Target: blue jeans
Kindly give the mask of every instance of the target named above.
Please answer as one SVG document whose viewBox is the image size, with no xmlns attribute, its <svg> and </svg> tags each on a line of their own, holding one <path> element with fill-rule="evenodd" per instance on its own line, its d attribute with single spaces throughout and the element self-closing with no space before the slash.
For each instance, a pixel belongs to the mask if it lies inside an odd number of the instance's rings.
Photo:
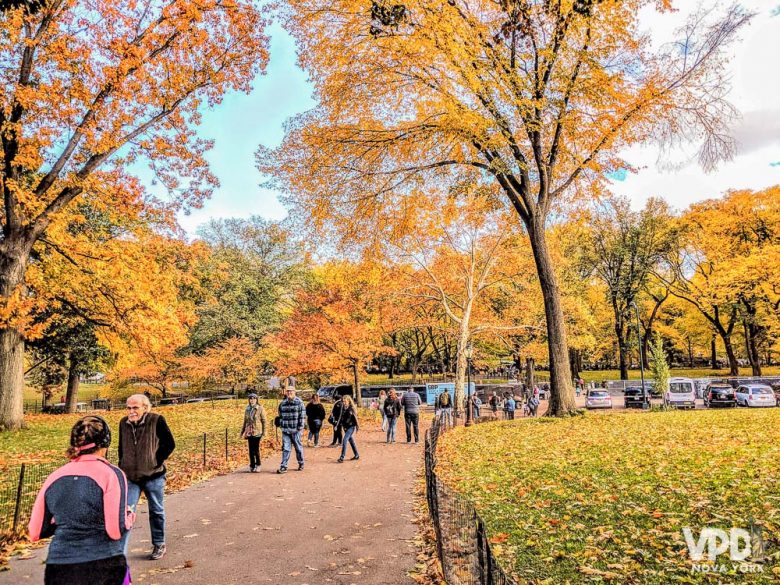
<svg viewBox="0 0 780 585">
<path fill-rule="evenodd" d="M 156 546 L 165 544 L 165 513 L 163 504 L 164 490 L 166 479 L 165 473 L 157 478 L 136 483 L 128 480 L 128 490 L 127 505 L 135 510 L 142 491 L 147 500 L 152 544 Z"/>
<path fill-rule="evenodd" d="M 297 463 L 302 466 L 304 462 L 303 448 L 301 440 L 301 430 L 294 433 L 282 432 L 282 445 L 283 449 L 282 454 L 282 459 L 280 467 L 286 469 L 290 458 L 292 447 L 295 448 Z"/>
<path fill-rule="evenodd" d="M 439 415 L 442 420 L 442 423 L 449 427 L 453 426 L 452 410 L 451 406 L 446 408 L 440 408 Z"/>
<path fill-rule="evenodd" d="M 388 417 L 387 422 L 388 426 L 387 431 L 387 442 L 395 442 L 395 435 L 398 418 L 396 415 L 392 417 Z"/>
<path fill-rule="evenodd" d="M 345 430 L 344 438 L 343 438 L 340 458 L 344 459 L 347 449 L 347 442 L 352 449 L 354 456 L 359 456 L 355 440 L 354 441 L 353 435 L 357 428 L 358 427 L 353 426 Z"/>
</svg>

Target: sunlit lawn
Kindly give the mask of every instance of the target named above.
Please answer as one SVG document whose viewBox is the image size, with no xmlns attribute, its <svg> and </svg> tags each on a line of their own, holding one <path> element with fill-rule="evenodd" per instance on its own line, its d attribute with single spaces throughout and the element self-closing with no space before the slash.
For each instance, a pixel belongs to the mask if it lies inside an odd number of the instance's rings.
<svg viewBox="0 0 780 585">
<path fill-rule="evenodd" d="M 780 574 L 780 409 L 752 410 L 727 410 L 714 411 L 631 413 L 481 424 L 445 435 L 440 442 L 439 474 L 473 501 L 486 522 L 502 564 L 524 582 L 574 583 L 600 581 L 619 583 L 775 582 Z M 690 572 L 691 564 L 681 527 L 690 526 L 697 535 L 703 526 L 748 528 L 752 518 L 762 528 L 771 559 L 765 566 L 763 576 L 721 575 L 714 578 Z"/>
</svg>

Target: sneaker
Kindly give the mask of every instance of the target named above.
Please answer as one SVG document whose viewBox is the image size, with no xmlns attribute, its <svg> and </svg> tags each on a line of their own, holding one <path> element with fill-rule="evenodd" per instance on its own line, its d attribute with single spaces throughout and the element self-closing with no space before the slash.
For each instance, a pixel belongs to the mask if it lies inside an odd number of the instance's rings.
<svg viewBox="0 0 780 585">
<path fill-rule="evenodd" d="M 150 560 L 160 560 L 165 555 L 166 551 L 166 544 L 160 545 L 154 545 L 153 550 L 150 556 Z"/>
<path fill-rule="evenodd" d="M 283 474 L 287 472 L 287 468 L 283 467 L 281 467 L 277 470 L 277 474 Z"/>
<path fill-rule="evenodd" d="M 358 455 L 356 455 L 352 457 L 351 460 L 359 460 L 360 458 L 360 456 Z"/>
<path fill-rule="evenodd" d="M 300 464 L 299 463 L 297 471 L 298 469 L 298 471 L 302 471 L 304 468 L 304 464 Z"/>
<path fill-rule="evenodd" d="M 338 464 L 339 463 L 343 463 L 344 461 L 345 460 L 341 457 L 337 459 Z"/>
<path fill-rule="evenodd" d="M 250 472 L 253 473 L 255 473 L 257 469 L 255 466 L 251 466 L 250 468 Z"/>
</svg>

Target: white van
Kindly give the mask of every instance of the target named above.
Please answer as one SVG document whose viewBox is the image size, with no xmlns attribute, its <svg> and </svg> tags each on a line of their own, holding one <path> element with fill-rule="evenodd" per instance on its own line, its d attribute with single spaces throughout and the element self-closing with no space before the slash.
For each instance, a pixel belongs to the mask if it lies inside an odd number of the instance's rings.
<svg viewBox="0 0 780 585">
<path fill-rule="evenodd" d="M 671 406 L 675 406 L 679 408 L 695 408 L 696 392 L 696 387 L 694 382 L 691 378 L 674 377 L 669 380 L 669 387 L 666 393 L 666 403 Z"/>
</svg>

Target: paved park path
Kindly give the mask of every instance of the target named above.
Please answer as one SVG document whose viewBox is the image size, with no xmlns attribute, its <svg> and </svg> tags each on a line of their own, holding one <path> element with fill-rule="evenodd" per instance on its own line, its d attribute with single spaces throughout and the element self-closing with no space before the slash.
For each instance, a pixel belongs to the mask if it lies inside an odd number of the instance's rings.
<svg viewBox="0 0 780 585">
<path fill-rule="evenodd" d="M 131 535 L 129 560 L 135 585 L 169 584 L 210 585 L 260 583 L 284 584 L 385 585 L 415 583 L 407 574 L 416 562 L 413 519 L 414 486 L 422 459 L 422 437 L 420 444 L 406 444 L 400 420 L 401 442 L 388 446 L 381 431 L 361 430 L 357 436 L 361 460 L 336 463 L 339 453 L 336 448 L 305 449 L 306 470 L 297 472 L 293 453 L 288 474 L 276 475 L 280 453 L 272 453 L 255 475 L 245 469 L 212 479 L 166 497 L 167 535 L 168 554 L 159 562 L 145 560 L 151 548 L 146 507 L 141 505 L 136 526 Z M 0 585 L 42 584 L 46 549 L 38 549 L 29 560 L 12 559 L 11 570 L 0 574 Z"/>
</svg>

